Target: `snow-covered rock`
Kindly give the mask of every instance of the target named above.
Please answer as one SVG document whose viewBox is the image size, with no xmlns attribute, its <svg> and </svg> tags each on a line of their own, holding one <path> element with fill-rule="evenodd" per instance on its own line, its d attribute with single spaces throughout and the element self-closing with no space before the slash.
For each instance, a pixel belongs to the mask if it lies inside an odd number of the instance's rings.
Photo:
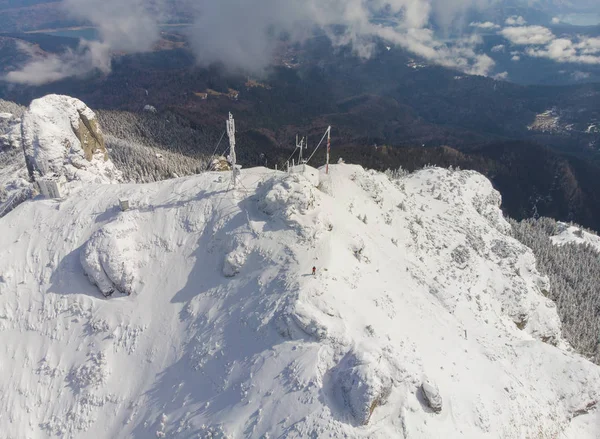
<svg viewBox="0 0 600 439">
<path fill-rule="evenodd" d="M 595 249 L 600 254 L 600 237 L 595 234 L 576 226 L 560 222 L 558 224 L 559 230 L 557 234 L 550 238 L 555 245 L 562 245 L 572 243 L 584 245 L 588 245 Z"/>
<path fill-rule="evenodd" d="M 223 157 L 224 156 L 219 156 L 210 162 L 207 170 L 210 171 L 231 171 L 231 166 L 227 158 Z"/>
<path fill-rule="evenodd" d="M 422 391 L 425 399 L 428 405 L 434 412 L 438 413 L 442 411 L 443 402 L 438 387 L 432 382 L 426 378 L 423 382 L 421 386 Z"/>
<path fill-rule="evenodd" d="M 216 172 L 144 185 L 86 184 L 63 201 L 35 200 L 21 205 L 0 220 L 0 337 L 0 431 L 7 437 L 135 438 L 166 437 L 497 438 L 558 437 L 593 439 L 599 438 L 600 368 L 575 354 L 563 340 L 555 307 L 542 293 L 549 281 L 538 273 L 532 252 L 510 236 L 499 208 L 500 197 L 485 178 L 474 172 L 429 168 L 396 180 L 354 165 L 331 165 L 325 191 L 301 176 L 260 168 L 242 169 L 237 190 L 231 190 L 230 175 Z M 435 408 L 443 398 L 442 412 L 433 414 L 424 397 L 427 393 Z M 132 208 L 123 213 L 116 204 L 119 199 L 128 199 Z M 112 288 L 131 295 L 102 296 Z"/>
<path fill-rule="evenodd" d="M 110 296 L 116 291 L 125 294 L 131 294 L 134 290 L 134 283 L 136 279 L 136 272 L 135 265 L 141 259 L 138 253 L 141 249 L 136 239 L 137 226 L 135 213 L 130 212 L 122 214 L 116 221 L 96 231 L 85 244 L 81 252 L 81 264 L 85 273 L 93 284 L 97 285 L 103 296 Z"/>
<path fill-rule="evenodd" d="M 33 179 L 44 177 L 58 178 L 63 177 L 68 181 L 76 181 L 100 183 L 112 183 L 121 180 L 120 173 L 109 159 L 104 143 L 103 135 L 93 112 L 80 100 L 66 96 L 56 95 L 49 95 L 32 101 L 22 120 L 22 143 L 28 170 Z"/>
</svg>

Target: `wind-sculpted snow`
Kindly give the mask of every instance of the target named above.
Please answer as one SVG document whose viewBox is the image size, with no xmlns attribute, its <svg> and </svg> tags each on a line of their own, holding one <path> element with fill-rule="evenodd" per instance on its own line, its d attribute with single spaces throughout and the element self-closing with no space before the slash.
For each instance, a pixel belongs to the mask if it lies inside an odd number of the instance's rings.
<svg viewBox="0 0 600 439">
<path fill-rule="evenodd" d="M 597 438 L 600 434 L 600 368 L 575 354 L 562 338 L 555 305 L 544 296 L 549 280 L 538 273 L 532 251 L 507 235 L 508 227 L 500 212 L 498 192 L 479 173 L 429 168 L 396 180 L 352 165 L 333 165 L 317 187 L 302 176 L 260 168 L 242 170 L 237 191 L 230 188 L 229 173 L 211 172 L 196 176 L 143 185 L 87 184 L 64 200 L 36 200 L 21 205 L 0 220 L 0 338 L 0 437 L 143 438 L 265 438 L 269 437 L 396 438 Z M 121 213 L 117 200 L 128 198 L 131 209 Z"/>
</svg>

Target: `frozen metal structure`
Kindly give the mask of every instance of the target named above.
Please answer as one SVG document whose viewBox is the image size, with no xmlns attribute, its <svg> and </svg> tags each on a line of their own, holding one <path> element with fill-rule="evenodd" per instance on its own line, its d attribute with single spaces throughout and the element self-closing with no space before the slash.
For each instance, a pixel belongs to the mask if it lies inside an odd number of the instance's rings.
<svg viewBox="0 0 600 439">
<path fill-rule="evenodd" d="M 330 151 L 330 147 L 331 141 L 330 143 L 331 137 L 331 126 L 329 126 L 327 130 L 327 143 L 326 162 L 326 174 L 328 174 L 329 167 Z"/>
<path fill-rule="evenodd" d="M 63 196 L 62 185 L 58 179 L 52 178 L 41 178 L 37 180 L 38 186 L 42 195 L 48 198 L 62 198 Z"/>
<path fill-rule="evenodd" d="M 228 159 L 231 164 L 232 174 L 232 182 L 234 189 L 236 186 L 236 175 L 237 171 L 236 164 L 235 141 L 235 122 L 233 117 L 231 113 L 229 113 L 229 117 L 226 122 L 227 132 L 229 139 L 230 146 L 230 150 Z"/>
<path fill-rule="evenodd" d="M 303 149 L 307 149 L 307 146 L 306 141 L 304 137 L 298 143 L 298 136 L 296 136 L 296 149 L 299 149 L 299 157 L 298 164 L 301 164 L 306 163 L 307 160 L 303 159 Z"/>
<path fill-rule="evenodd" d="M 330 153 L 331 139 L 331 126 L 328 126 L 327 130 L 326 131 L 318 144 L 312 153 L 307 160 L 303 161 L 304 164 L 308 163 L 310 160 L 314 155 L 319 148 L 326 136 L 327 138 L 326 163 L 326 174 L 328 174 L 329 168 Z"/>
</svg>

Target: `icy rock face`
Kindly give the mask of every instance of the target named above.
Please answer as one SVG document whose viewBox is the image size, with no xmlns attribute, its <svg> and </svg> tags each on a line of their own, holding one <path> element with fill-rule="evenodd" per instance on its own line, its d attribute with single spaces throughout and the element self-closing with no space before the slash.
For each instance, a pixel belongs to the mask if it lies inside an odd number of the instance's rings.
<svg viewBox="0 0 600 439">
<path fill-rule="evenodd" d="M 84 182 L 111 183 L 121 180 L 120 173 L 109 159 L 104 143 L 103 135 L 93 112 L 80 100 L 66 96 L 56 95 L 50 95 L 32 101 L 22 120 L 22 141 L 27 167 L 31 177 L 35 179 L 42 176 L 65 177 L 67 181 L 79 180 Z"/>
</svg>

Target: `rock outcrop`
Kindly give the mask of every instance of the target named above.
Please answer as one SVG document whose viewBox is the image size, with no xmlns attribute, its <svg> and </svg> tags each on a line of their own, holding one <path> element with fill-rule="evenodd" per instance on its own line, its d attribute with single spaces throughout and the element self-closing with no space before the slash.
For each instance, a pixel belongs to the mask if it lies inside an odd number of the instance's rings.
<svg viewBox="0 0 600 439">
<path fill-rule="evenodd" d="M 35 180 L 41 177 L 64 178 L 68 181 L 78 180 L 87 182 L 108 183 L 119 181 L 121 176 L 109 159 L 102 133 L 94 113 L 80 100 L 66 96 L 56 95 L 50 95 L 32 101 L 22 120 L 22 142 L 26 162 L 30 177 Z"/>
</svg>

